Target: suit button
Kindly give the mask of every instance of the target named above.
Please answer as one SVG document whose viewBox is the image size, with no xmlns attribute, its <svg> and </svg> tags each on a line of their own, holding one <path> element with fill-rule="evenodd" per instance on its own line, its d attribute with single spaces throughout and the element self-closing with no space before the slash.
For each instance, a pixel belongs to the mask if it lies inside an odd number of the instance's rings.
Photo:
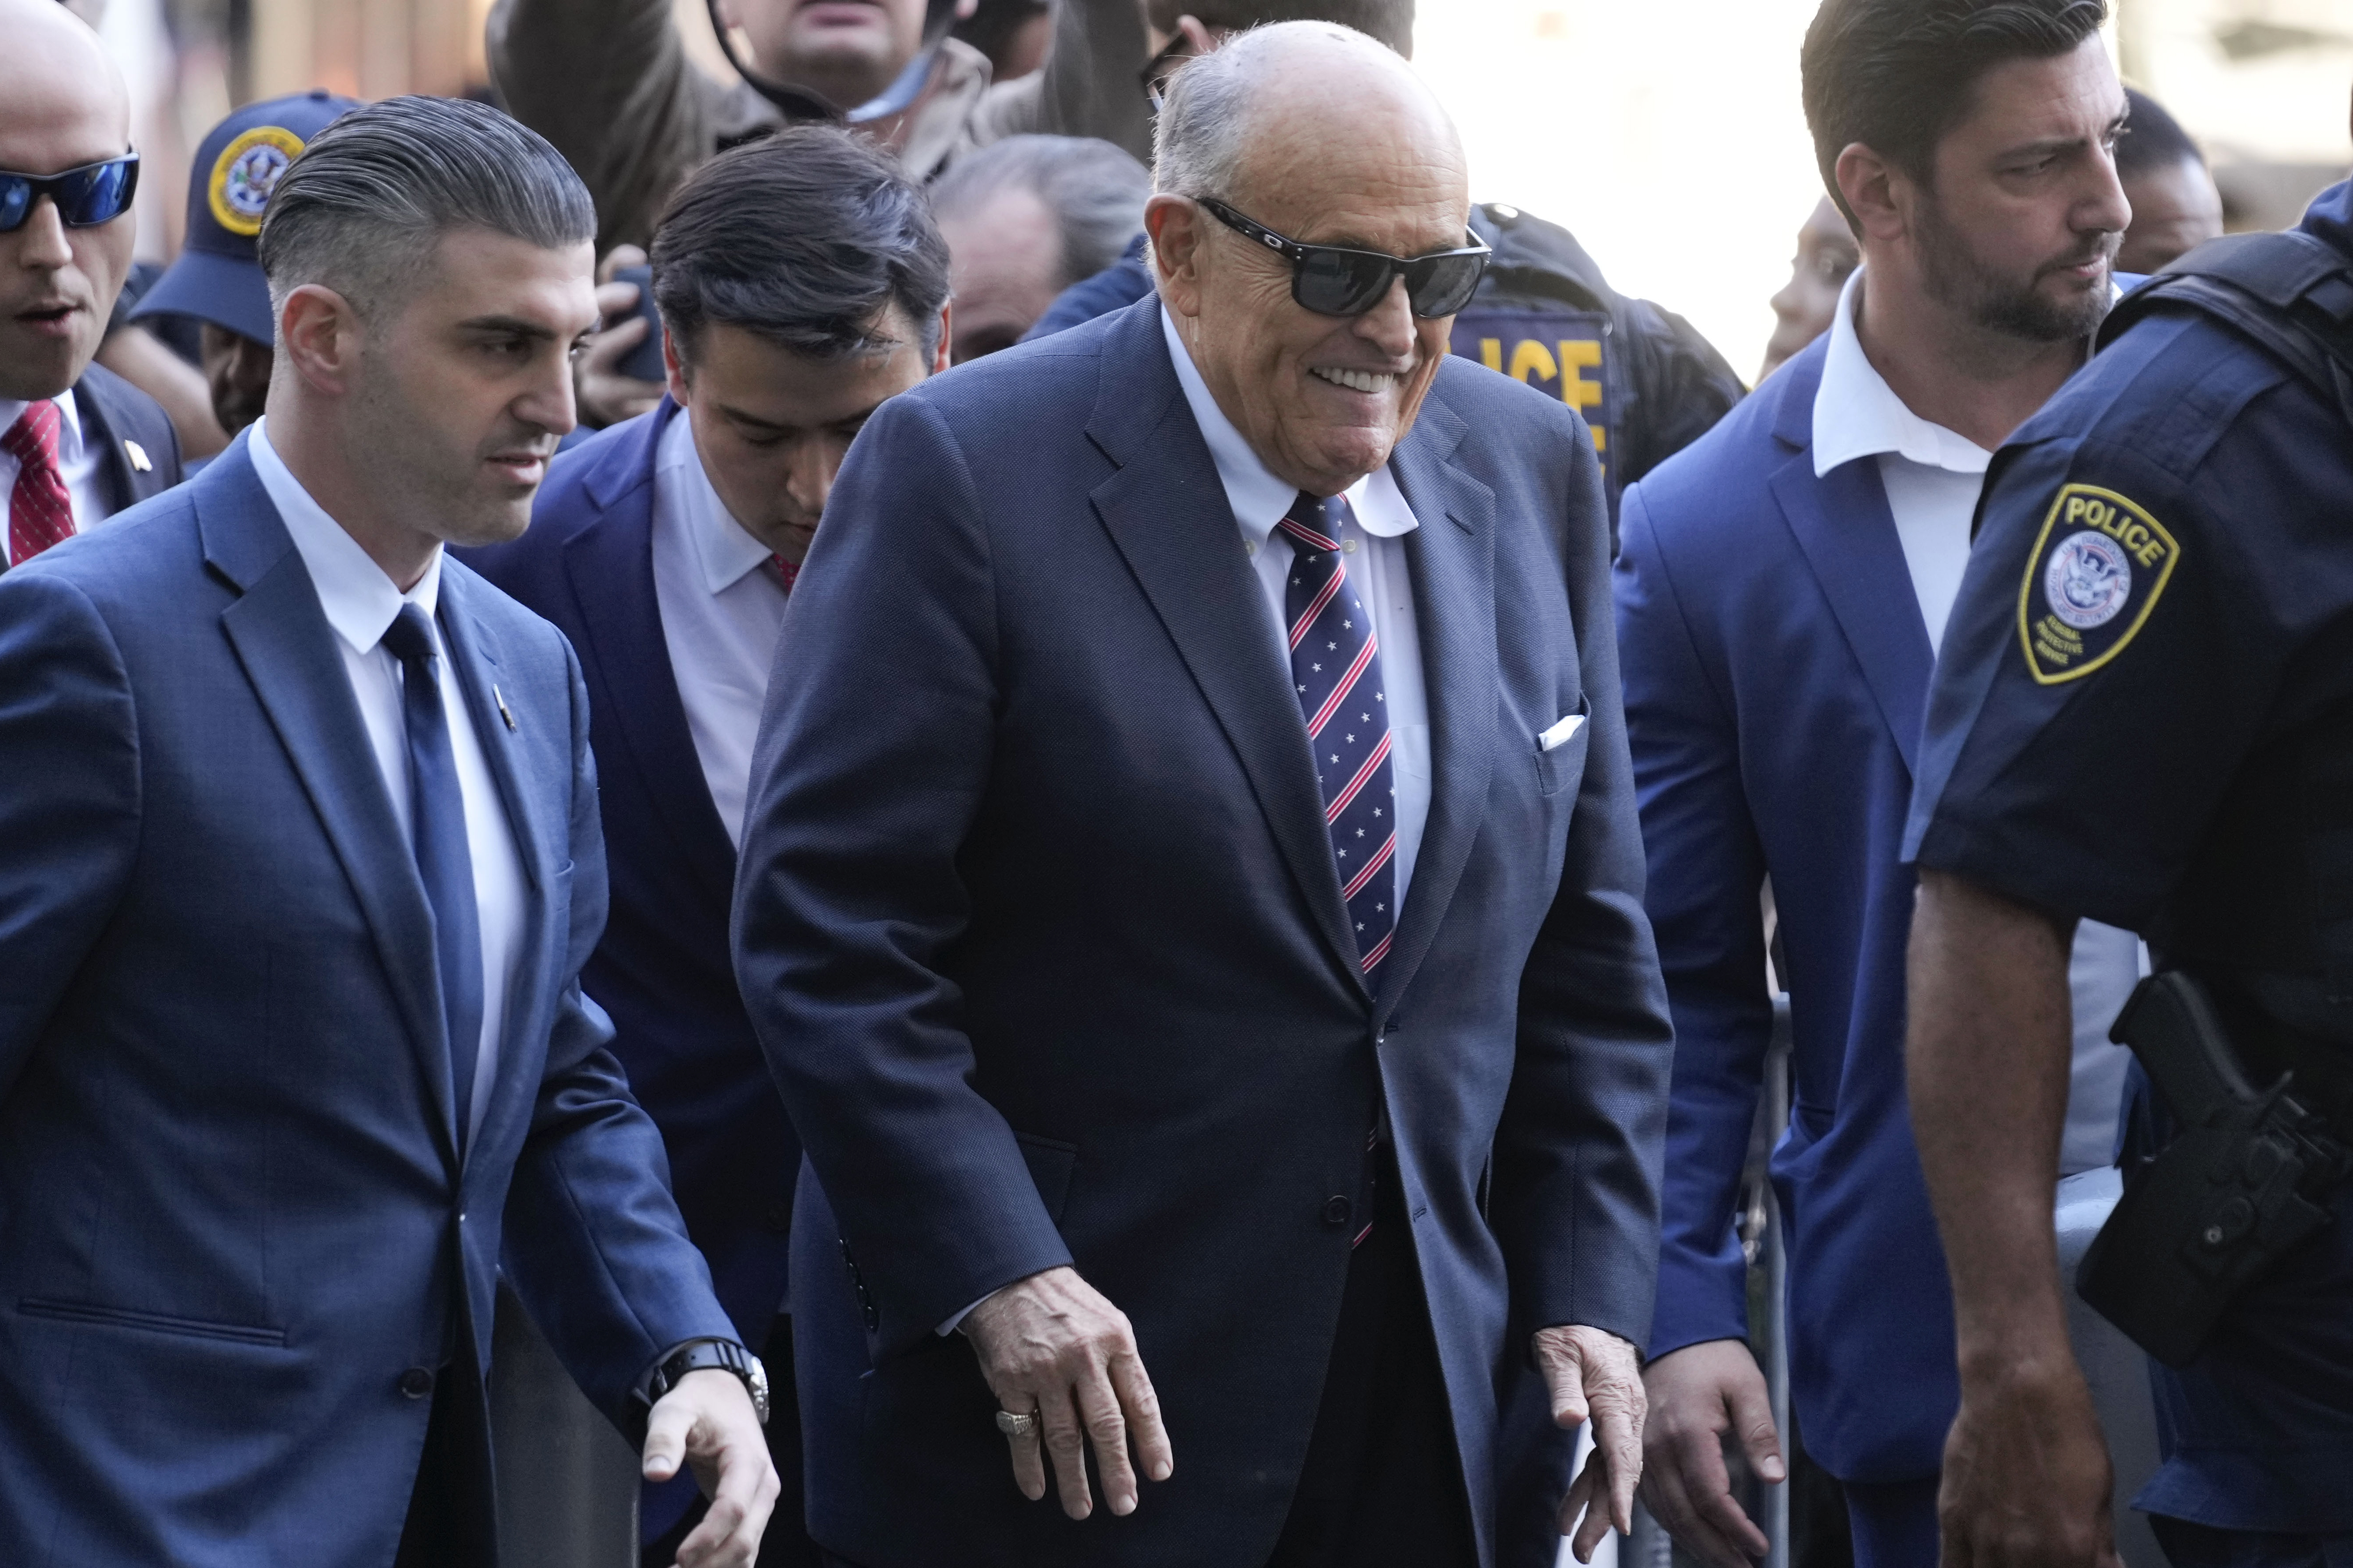
<svg viewBox="0 0 2353 1568">
<path fill-rule="evenodd" d="M 789 1232 L 791 1220 L 790 1209 L 780 1204 L 770 1206 L 765 1216 L 765 1223 L 771 1231 L 782 1235 Z"/>
<path fill-rule="evenodd" d="M 1322 1209 L 1322 1218 L 1326 1225 L 1336 1228 L 1345 1226 L 1348 1224 L 1352 1209 L 1350 1200 L 1345 1196 L 1335 1195 L 1327 1199 Z"/>
<path fill-rule="evenodd" d="M 434 1384 L 433 1373 L 423 1367 L 413 1367 L 405 1371 L 398 1379 L 398 1388 L 403 1395 L 411 1399 L 424 1398 L 431 1393 Z"/>
</svg>

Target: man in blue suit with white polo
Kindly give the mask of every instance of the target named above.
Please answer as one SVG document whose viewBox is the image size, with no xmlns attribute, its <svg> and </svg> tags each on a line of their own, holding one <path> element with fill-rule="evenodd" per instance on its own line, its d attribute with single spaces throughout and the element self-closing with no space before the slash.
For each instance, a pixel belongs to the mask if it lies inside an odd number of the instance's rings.
<svg viewBox="0 0 2353 1568">
<path fill-rule="evenodd" d="M 1865 265 L 1846 285 L 1831 331 L 1782 367 L 1712 433 L 1626 492 L 1616 588 L 1630 733 L 1650 867 L 1649 897 L 1678 1033 L 1659 1296 L 1646 1373 L 1652 1408 L 1644 1499 L 1682 1545 L 1717 1568 L 1744 1568 L 1767 1543 L 1730 1494 L 1718 1436 L 1732 1431 L 1767 1480 L 1784 1474 L 1763 1380 L 1746 1343 L 1744 1253 L 1733 1224 L 1771 1028 L 1762 897 L 1768 880 L 1795 1022 L 1794 1115 L 1772 1163 L 1788 1237 L 1791 1389 L 1806 1449 L 1844 1485 L 1858 1564 L 1927 1568 L 1937 1560 L 1937 1472 L 1958 1395 L 1951 1298 L 1905 1099 L 1905 957 L 1915 882 L 1900 849 L 1933 660 L 1968 555 L 1972 515 L 1991 451 L 2081 364 L 2113 292 L 2110 263 L 2129 216 L 2112 163 L 2125 101 L 2097 33 L 2102 6 L 2067 0 L 1826 0 L 1803 48 L 1804 99 L 1824 180 L 1859 237 Z M 2130 934 L 2087 927 L 2078 945 L 2078 1015 L 2102 1034 L 2137 977 Z M 2108 1163 L 2122 1078 L 2118 1050 L 2097 1041 L 2082 1091 L 2087 1134 L 2075 1168 Z"/>
<path fill-rule="evenodd" d="M 1490 1568 L 1502 1478 L 1519 1462 L 1504 1410 L 1532 1391 L 1546 1428 L 1596 1421 L 1597 1459 L 1552 1492 L 1585 1553 L 1630 1510 L 1641 1415 L 1632 1342 L 1651 1319 L 1659 1150 L 1671 1045 L 1647 924 L 1608 601 L 1608 514 L 1590 438 L 1571 409 L 1446 353 L 1448 325 L 1481 277 L 1460 142 L 1429 91 L 1388 49 L 1329 23 L 1259 28 L 1176 73 L 1161 116 L 1150 229 L 1160 294 L 1078 330 L 960 367 L 881 405 L 851 452 L 786 618 L 754 775 L 736 904 L 738 975 L 807 1155 L 794 1224 L 794 1332 L 816 1540 L 856 1567 Z"/>
<path fill-rule="evenodd" d="M 655 410 L 605 431 L 555 462 L 522 539 L 464 555 L 470 564 L 567 634 L 586 680 L 612 888 L 612 914 L 581 983 L 615 1020 L 614 1051 L 666 1142 L 680 1208 L 732 1321 L 769 1368 L 774 1416 L 766 1430 L 784 1490 L 759 1559 L 765 1566 L 817 1563 L 802 1524 L 800 1439 L 786 1303 L 790 1209 L 800 1147 L 761 1054 L 735 981 L 727 925 L 752 756 L 780 623 L 843 454 L 877 405 L 946 364 L 947 252 L 923 196 L 879 148 L 836 127 L 789 128 L 704 163 L 679 189 L 652 240 L 653 289 L 665 321 L 670 393 Z M 646 1491 L 640 1515 L 649 1563 L 667 1568 L 669 1549 L 700 1522 L 692 1483 L 681 1479 Z"/>
<path fill-rule="evenodd" d="M 200 478 L 0 577 L 0 1558 L 22 1568 L 246 1567 L 486 1568 L 497 1558 L 486 1403 L 493 1288 L 502 1268 L 583 1388 L 624 1431 L 643 1432 L 646 1473 L 664 1479 L 689 1460 L 719 1498 L 682 1564 L 749 1564 L 776 1486 L 757 1426 L 760 1373 L 718 1302 L 666 1188 L 659 1142 L 605 1045 L 611 1029 L 576 979 L 605 918 L 605 879 L 583 686 L 563 637 L 443 552 L 516 533 L 571 410 L 568 353 L 594 322 L 587 195 L 551 147 L 489 108 L 401 98 L 355 111 L 312 140 L 279 181 L 260 238 L 279 335 L 268 413 Z"/>
</svg>

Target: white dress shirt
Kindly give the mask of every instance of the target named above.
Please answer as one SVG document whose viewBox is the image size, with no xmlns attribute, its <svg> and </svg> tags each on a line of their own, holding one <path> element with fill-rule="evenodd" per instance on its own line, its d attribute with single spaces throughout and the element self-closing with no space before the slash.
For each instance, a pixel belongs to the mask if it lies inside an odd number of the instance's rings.
<svg viewBox="0 0 2353 1568">
<path fill-rule="evenodd" d="M 1965 437 L 1917 416 L 1892 390 L 1864 353 L 1853 321 L 1866 268 L 1857 268 L 1841 290 L 1813 410 L 1812 454 L 1818 479 L 1847 462 L 1875 458 L 1932 651 L 1938 650 L 1968 563 L 1975 512 L 1991 454 Z M 2106 1037 L 2109 1026 L 2144 970 L 2142 945 L 2132 933 L 2088 921 L 2079 923 L 2069 968 L 2074 1024 L 2071 1097 L 2063 1156 L 2063 1174 L 2109 1163 L 2128 1052 Z"/>
<path fill-rule="evenodd" d="M 656 454 L 651 554 L 656 599 L 671 669 L 706 784 L 731 840 L 740 848 L 752 760 L 776 642 L 789 596 L 770 565 L 772 552 L 737 523 L 711 483 L 694 446 L 689 416 L 681 410 L 664 430 Z"/>
<path fill-rule="evenodd" d="M 405 843 L 413 845 L 412 788 L 403 700 L 403 666 L 381 641 L 406 603 L 422 609 L 443 655 L 438 666 L 471 855 L 482 957 L 483 1010 L 468 1129 L 478 1128 L 494 1084 L 513 971 L 522 950 L 525 882 L 513 833 L 435 618 L 443 558 L 438 548 L 424 575 L 405 595 L 353 537 L 314 501 L 270 447 L 264 419 L 254 425 L 248 448 L 254 467 L 300 553 L 337 642 L 351 687 Z"/>
<path fill-rule="evenodd" d="M 1386 464 L 1345 490 L 1354 520 L 1340 534 L 1346 573 L 1374 605 L 1374 624 L 1390 722 L 1397 845 L 1394 854 L 1397 904 L 1400 920 L 1432 797 L 1430 732 L 1412 587 L 1403 540 L 1419 524 Z M 1272 531 L 1292 508 L 1299 490 L 1272 474 L 1218 405 L 1165 307 L 1161 315 L 1166 344 L 1187 399 L 1212 456 L 1234 517 L 1266 598 L 1270 647 L 1288 684 L 1290 666 L 1286 588 L 1293 555 L 1287 538 L 1271 541 Z"/>
<path fill-rule="evenodd" d="M 58 437 L 58 465 L 69 492 L 77 533 L 89 531 L 111 513 L 100 476 L 102 453 L 86 440 L 74 394 L 70 389 L 54 398 L 61 415 Z M 0 448 L 0 551 L 9 551 L 13 566 L 13 549 L 5 536 L 7 510 L 21 465 L 14 455 Z M 12 427 L 30 404 L 0 398 L 0 434 Z"/>
</svg>

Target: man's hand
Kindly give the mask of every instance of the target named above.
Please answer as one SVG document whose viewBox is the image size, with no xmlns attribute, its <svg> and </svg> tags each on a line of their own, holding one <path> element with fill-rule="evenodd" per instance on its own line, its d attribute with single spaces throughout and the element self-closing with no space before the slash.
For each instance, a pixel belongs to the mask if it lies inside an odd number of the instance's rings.
<svg viewBox="0 0 2353 1568">
<path fill-rule="evenodd" d="M 691 1466 L 703 1493 L 712 1500 L 706 1517 L 679 1547 L 677 1568 L 751 1568 L 780 1488 L 750 1394 L 733 1373 L 706 1368 L 688 1373 L 651 1408 L 643 1451 L 642 1474 L 648 1481 L 667 1481 L 678 1473 L 681 1459 Z"/>
<path fill-rule="evenodd" d="M 1060 1498 L 1068 1517 L 1083 1520 L 1092 1511 L 1084 1457 L 1091 1442 L 1108 1503 L 1115 1516 L 1134 1512 L 1139 1489 L 1128 1449 L 1132 1434 L 1137 1466 L 1153 1480 L 1165 1480 L 1173 1471 L 1173 1455 L 1154 1389 L 1145 1373 L 1127 1319 L 1070 1268 L 1062 1266 L 1017 1282 L 987 1298 L 968 1314 L 962 1328 L 976 1349 L 984 1375 L 1006 1412 L 1037 1415 L 1037 1427 L 1029 1436 L 1008 1436 L 1014 1477 L 1023 1494 L 1035 1502 L 1046 1495 L 1043 1454 L 1051 1454 Z"/>
<path fill-rule="evenodd" d="M 1585 1467 L 1574 1479 L 1558 1512 L 1561 1534 L 1577 1530 L 1572 1548 L 1578 1562 L 1588 1563 L 1609 1528 L 1630 1531 L 1632 1506 L 1642 1467 L 1642 1446 L 1647 1401 L 1636 1346 L 1614 1334 L 1582 1324 L 1542 1329 L 1534 1337 L 1534 1356 L 1549 1386 L 1555 1424 L 1568 1429 L 1592 1420 L 1595 1445 Z"/>
<path fill-rule="evenodd" d="M 2122 1568 L 2114 1543 L 2111 1510 L 2112 1467 L 2086 1384 L 2062 1342 L 2057 1363 L 2021 1363 L 1983 1380 L 1963 1377 L 1960 1410 L 1947 1439 L 1938 1500 L 1942 1568 Z"/>
<path fill-rule="evenodd" d="M 612 280 L 618 268 L 645 264 L 647 255 L 635 246 L 619 246 L 599 264 L 596 299 L 602 320 L 618 323 L 592 334 L 575 363 L 575 400 L 582 423 L 596 429 L 618 423 L 655 407 L 664 390 L 663 384 L 638 380 L 619 372 L 619 362 L 646 340 L 649 326 L 642 317 L 623 314 L 637 308 L 638 289 L 635 284 Z"/>
<path fill-rule="evenodd" d="M 1692 1344 L 1651 1362 L 1643 1371 L 1651 1416 L 1644 1440 L 1643 1500 L 1672 1538 L 1712 1568 L 1746 1568 L 1770 1550 L 1767 1539 L 1733 1497 L 1720 1439 L 1727 1430 L 1736 1434 L 1757 1474 L 1775 1484 L 1786 1478 L 1766 1383 L 1748 1348 L 1736 1339 Z"/>
</svg>

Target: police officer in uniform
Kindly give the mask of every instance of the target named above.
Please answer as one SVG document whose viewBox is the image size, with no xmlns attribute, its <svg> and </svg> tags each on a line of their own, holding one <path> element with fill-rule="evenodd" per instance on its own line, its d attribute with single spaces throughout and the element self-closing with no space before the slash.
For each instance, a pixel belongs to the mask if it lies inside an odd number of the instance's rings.
<svg viewBox="0 0 2353 1568">
<path fill-rule="evenodd" d="M 1921 874 L 1911 953 L 1910 1091 L 1916 1132 L 1955 1284 L 1963 1400 L 1947 1447 L 1941 1521 L 1947 1564 L 2094 1564 L 2110 1551 L 2109 1467 L 2084 1380 L 2069 1353 L 2048 1198 L 2068 1082 L 2067 933 L 2079 917 L 2130 927 L 2147 938 L 2158 968 L 2118 1025 L 2158 1079 L 2122 1204 L 2101 1237 L 2129 1286 L 2101 1300 L 2087 1259 L 2084 1295 L 2177 1364 L 2153 1365 L 2164 1465 L 2136 1499 L 2177 1568 L 2353 1563 L 2353 1207 L 2344 1148 L 2353 1129 L 2353 185 L 2324 192 L 2291 237 L 2234 237 L 2265 247 L 2267 300 L 2161 286 L 2107 346 L 1997 458 L 1935 687 L 1906 846 Z M 2160 988 L 2205 998 L 2203 1037 L 2258 1091 L 2292 1073 L 2283 1101 L 2249 1102 L 2289 1131 L 2239 1156 L 2232 1116 L 2180 1102 L 2136 1016 Z M 2213 1145 L 2224 1151 L 2197 1179 L 2167 1186 L 2168 1161 Z M 2217 1315 L 2177 1335 L 2186 1309 L 2210 1297 Z"/>
</svg>

